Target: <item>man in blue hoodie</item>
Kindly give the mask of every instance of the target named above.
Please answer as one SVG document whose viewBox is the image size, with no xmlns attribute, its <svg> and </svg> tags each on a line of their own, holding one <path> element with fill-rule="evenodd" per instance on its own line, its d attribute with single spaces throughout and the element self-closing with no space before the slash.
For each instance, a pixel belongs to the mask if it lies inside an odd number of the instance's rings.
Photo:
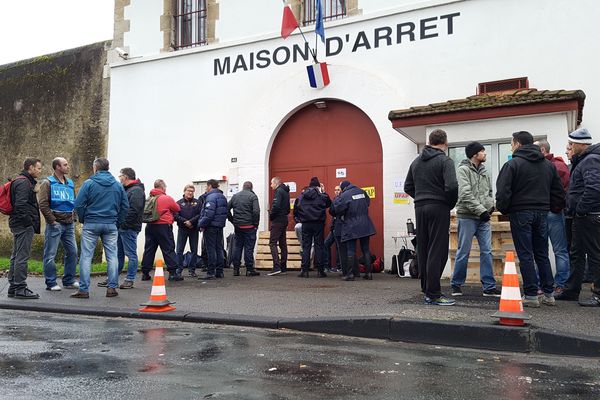
<svg viewBox="0 0 600 400">
<path fill-rule="evenodd" d="M 207 272 L 206 276 L 199 278 L 203 280 L 207 280 L 224 277 L 223 229 L 226 224 L 228 212 L 227 207 L 227 200 L 223 193 L 219 188 L 219 184 L 217 180 L 211 179 L 207 181 L 206 191 L 206 195 L 198 224 L 198 228 L 204 232 L 204 242 L 206 249 L 208 261 Z"/>
<path fill-rule="evenodd" d="M 89 298 L 89 291 L 91 263 L 98 238 L 101 238 L 107 262 L 108 281 L 106 297 L 117 297 L 118 273 L 117 244 L 118 234 L 118 228 L 124 221 L 129 208 L 129 203 L 123 185 L 116 180 L 109 172 L 109 161 L 105 158 L 96 158 L 93 163 L 93 175 L 85 181 L 80 190 L 75 201 L 75 207 L 79 220 L 83 225 L 81 240 L 80 273 L 80 287 L 78 291 L 70 296 L 74 298 Z"/>
</svg>

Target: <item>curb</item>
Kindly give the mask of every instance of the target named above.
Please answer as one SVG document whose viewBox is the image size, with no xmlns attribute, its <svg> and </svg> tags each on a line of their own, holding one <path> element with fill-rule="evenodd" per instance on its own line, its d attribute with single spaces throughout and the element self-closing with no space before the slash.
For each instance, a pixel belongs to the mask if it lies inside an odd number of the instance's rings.
<svg viewBox="0 0 600 400">
<path fill-rule="evenodd" d="M 386 317 L 324 317 L 302 318 L 282 318 L 233 314 L 185 312 L 176 310 L 166 313 L 144 313 L 134 310 L 119 308 L 98 308 L 94 307 L 14 302 L 1 301 L 0 309 L 58 313 L 63 314 L 129 318 L 241 326 L 271 329 L 286 329 L 304 332 L 342 335 L 356 337 L 467 348 L 485 350 L 525 353 L 535 352 L 545 354 L 581 357 L 600 358 L 600 338 L 532 327 L 510 327 L 484 323 L 406 319 Z"/>
</svg>

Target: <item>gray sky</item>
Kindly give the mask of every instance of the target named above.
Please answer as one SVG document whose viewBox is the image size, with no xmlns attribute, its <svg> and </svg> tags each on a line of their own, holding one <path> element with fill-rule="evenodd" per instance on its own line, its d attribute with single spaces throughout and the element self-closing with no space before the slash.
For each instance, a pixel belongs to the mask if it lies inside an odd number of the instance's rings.
<svg viewBox="0 0 600 400">
<path fill-rule="evenodd" d="M 0 65 L 101 41 L 112 39 L 113 31 L 114 0 L 0 0 Z"/>
</svg>

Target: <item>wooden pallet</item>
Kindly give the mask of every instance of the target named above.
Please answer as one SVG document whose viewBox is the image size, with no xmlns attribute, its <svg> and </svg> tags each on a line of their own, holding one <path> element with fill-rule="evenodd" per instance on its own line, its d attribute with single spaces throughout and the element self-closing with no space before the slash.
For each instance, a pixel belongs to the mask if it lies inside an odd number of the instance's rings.
<svg viewBox="0 0 600 400">
<path fill-rule="evenodd" d="M 261 231 L 258 236 L 257 255 L 256 253 L 255 264 L 256 268 L 262 270 L 273 269 L 273 263 L 269 245 L 270 231 Z M 288 270 L 300 270 L 301 266 L 300 244 L 294 231 L 287 231 L 286 233 L 288 256 L 287 266 Z"/>
</svg>

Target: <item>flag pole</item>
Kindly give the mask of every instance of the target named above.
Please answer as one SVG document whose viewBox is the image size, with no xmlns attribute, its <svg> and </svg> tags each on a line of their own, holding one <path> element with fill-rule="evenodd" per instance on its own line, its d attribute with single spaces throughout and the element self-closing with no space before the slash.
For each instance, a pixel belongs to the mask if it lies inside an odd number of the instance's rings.
<svg viewBox="0 0 600 400">
<path fill-rule="evenodd" d="M 308 45 L 309 50 L 312 56 L 315 63 L 318 63 L 317 54 L 314 50 L 310 48 L 310 44 L 309 44 L 307 39 L 299 24 L 297 24 L 297 27 L 306 45 Z M 282 0 L 284 7 L 285 7 L 289 6 L 287 5 L 285 0 Z"/>
</svg>

